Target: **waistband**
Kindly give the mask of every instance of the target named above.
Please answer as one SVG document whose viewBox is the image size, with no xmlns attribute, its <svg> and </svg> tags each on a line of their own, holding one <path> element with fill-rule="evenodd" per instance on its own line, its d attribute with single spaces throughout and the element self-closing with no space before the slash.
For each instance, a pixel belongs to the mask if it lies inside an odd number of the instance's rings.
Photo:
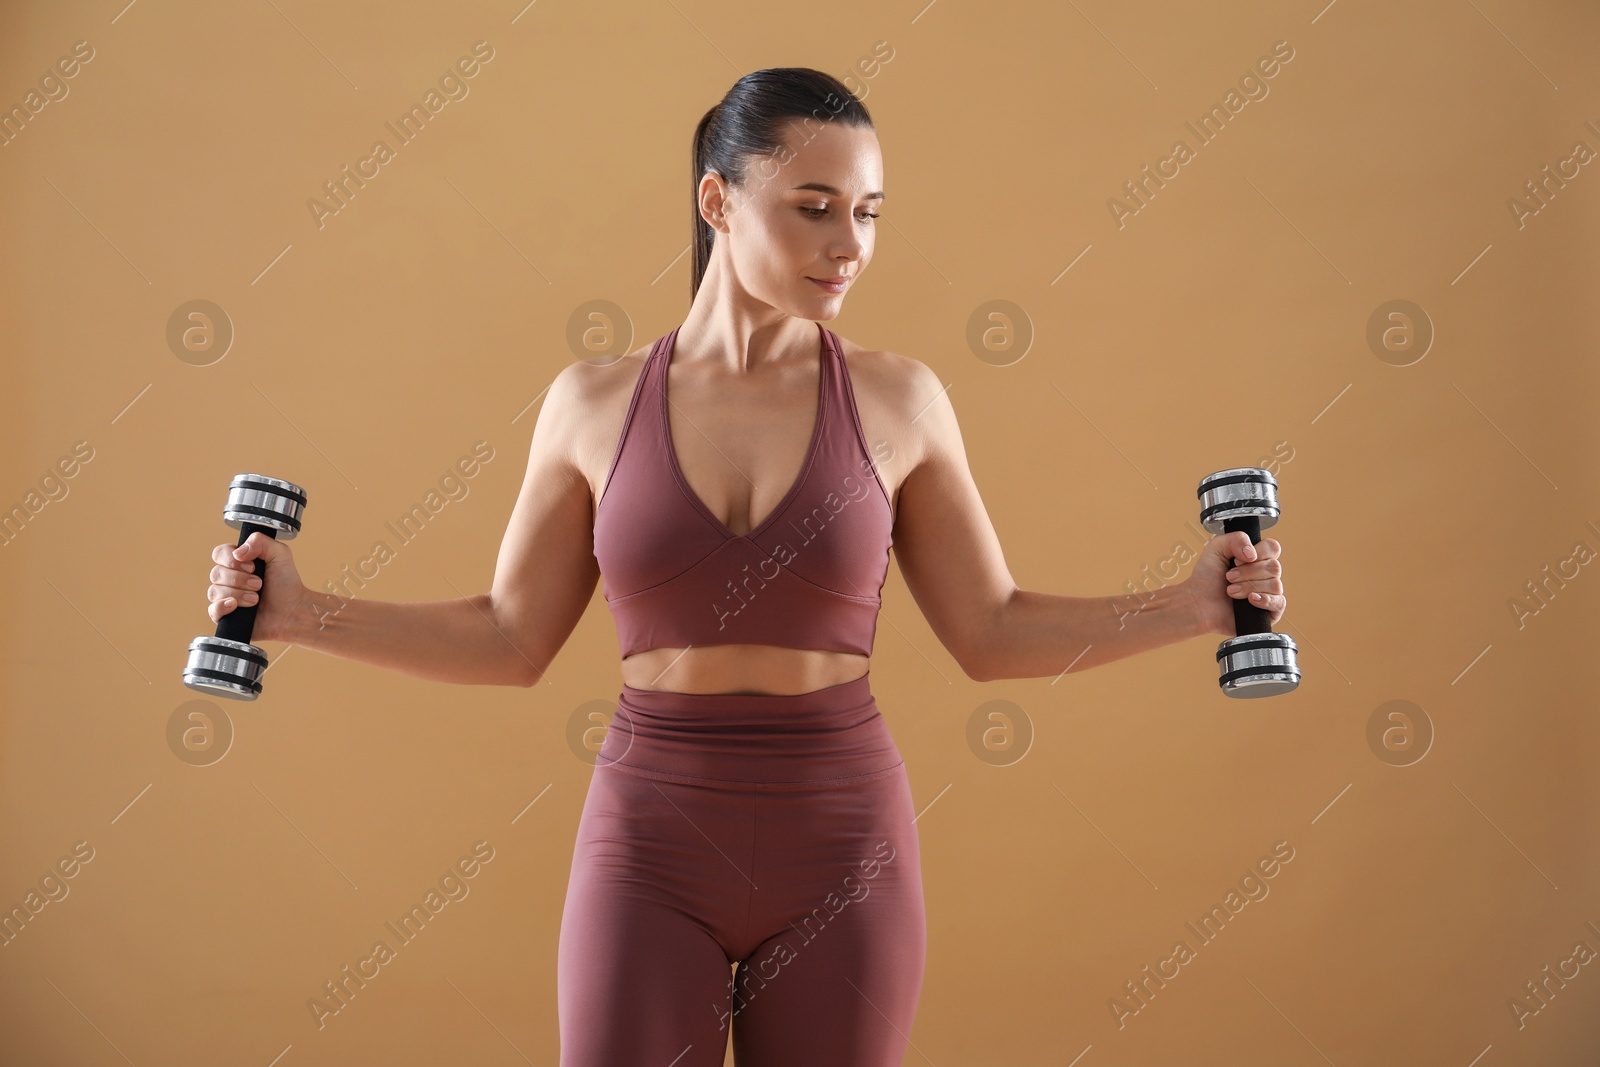
<svg viewBox="0 0 1600 1067">
<path fill-rule="evenodd" d="M 800 788 L 865 781 L 895 773 L 904 763 L 871 693 L 868 674 L 857 679 L 801 694 L 785 695 L 724 693 L 700 694 L 644 690 L 625 685 L 595 764 L 653 778 L 690 783 Z"/>
</svg>

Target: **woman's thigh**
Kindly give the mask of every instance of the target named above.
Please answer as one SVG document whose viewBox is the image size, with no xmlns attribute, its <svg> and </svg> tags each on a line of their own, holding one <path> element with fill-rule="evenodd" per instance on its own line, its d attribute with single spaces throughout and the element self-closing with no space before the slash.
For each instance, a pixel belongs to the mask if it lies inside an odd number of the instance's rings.
<svg viewBox="0 0 1600 1067">
<path fill-rule="evenodd" d="M 909 785 L 902 765 L 895 773 L 866 783 L 810 792 L 758 791 L 751 914 L 732 987 L 735 1060 L 742 1067 L 899 1067 L 905 1054 L 921 989 L 926 951 L 925 914 L 919 850 Z"/>
<path fill-rule="evenodd" d="M 751 889 L 748 875 L 753 797 L 746 793 L 681 785 L 602 767 L 595 770 L 579 825 L 558 947 L 558 1008 L 562 1067 L 722 1067 L 729 1035 L 730 935 L 745 921 Z"/>
</svg>

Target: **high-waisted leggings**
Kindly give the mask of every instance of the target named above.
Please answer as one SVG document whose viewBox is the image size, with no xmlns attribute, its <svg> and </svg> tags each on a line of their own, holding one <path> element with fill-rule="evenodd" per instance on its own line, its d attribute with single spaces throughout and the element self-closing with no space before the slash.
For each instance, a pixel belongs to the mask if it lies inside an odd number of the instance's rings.
<svg viewBox="0 0 1600 1067">
<path fill-rule="evenodd" d="M 799 695 L 691 694 L 624 688 L 597 760 L 578 828 L 557 953 L 561 1067 L 722 1067 L 730 1037 L 738 1067 L 900 1067 L 910 1037 L 926 960 L 925 911 L 913 804 L 905 767 L 864 677 Z"/>
</svg>

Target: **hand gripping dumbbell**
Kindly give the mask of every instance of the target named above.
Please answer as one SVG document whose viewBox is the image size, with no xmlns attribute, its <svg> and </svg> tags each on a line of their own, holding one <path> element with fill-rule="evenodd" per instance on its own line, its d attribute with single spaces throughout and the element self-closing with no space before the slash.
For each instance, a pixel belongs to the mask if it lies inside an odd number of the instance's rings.
<svg viewBox="0 0 1600 1067">
<path fill-rule="evenodd" d="M 250 643 L 259 601 L 252 605 L 239 605 L 219 619 L 215 636 L 198 636 L 188 647 L 188 661 L 183 673 L 183 684 L 192 689 L 232 699 L 253 700 L 262 692 L 261 678 L 269 664 L 264 650 Z M 240 531 L 238 541 L 241 545 L 255 531 L 287 542 L 299 532 L 306 503 L 306 491 L 292 483 L 260 475 L 244 473 L 232 478 L 223 517 L 226 524 Z M 267 568 L 264 559 L 254 559 L 254 576 L 261 578 Z"/>
<path fill-rule="evenodd" d="M 1298 686 L 1301 674 L 1297 664 L 1297 645 L 1289 635 L 1272 632 L 1269 612 L 1241 598 L 1233 600 L 1236 635 L 1222 642 L 1216 654 L 1220 670 L 1219 684 L 1227 697 L 1254 698 L 1290 692 Z M 1270 470 L 1248 467 L 1221 470 L 1203 479 L 1196 491 L 1202 506 L 1200 522 L 1213 535 L 1245 531 L 1254 545 L 1260 542 L 1261 531 L 1275 524 L 1280 514 L 1276 496 L 1277 483 Z"/>
</svg>

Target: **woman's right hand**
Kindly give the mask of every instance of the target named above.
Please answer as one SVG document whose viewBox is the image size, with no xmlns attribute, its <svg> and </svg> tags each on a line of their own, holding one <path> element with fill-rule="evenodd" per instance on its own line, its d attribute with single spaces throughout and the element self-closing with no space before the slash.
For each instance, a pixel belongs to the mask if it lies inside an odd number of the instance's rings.
<svg viewBox="0 0 1600 1067">
<path fill-rule="evenodd" d="M 301 581 L 288 544 L 255 531 L 245 542 L 238 544 L 225 543 L 214 546 L 211 554 L 214 564 L 210 574 L 211 584 L 208 589 L 208 613 L 214 623 L 239 606 L 258 605 L 250 642 L 289 640 L 292 623 L 301 618 L 309 603 L 309 592 Z M 254 560 L 265 559 L 265 569 L 261 580 L 254 575 Z"/>
</svg>

